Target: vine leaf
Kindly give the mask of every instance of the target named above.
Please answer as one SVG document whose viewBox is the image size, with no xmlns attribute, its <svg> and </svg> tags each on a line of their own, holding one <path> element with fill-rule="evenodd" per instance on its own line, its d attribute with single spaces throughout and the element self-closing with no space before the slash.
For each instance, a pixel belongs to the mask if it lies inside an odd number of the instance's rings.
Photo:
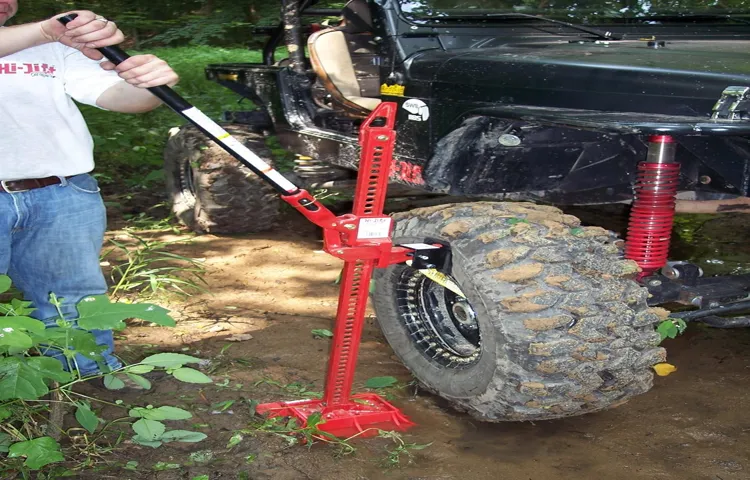
<svg viewBox="0 0 750 480">
<path fill-rule="evenodd" d="M 49 464 L 63 461 L 64 457 L 60 450 L 60 446 L 55 440 L 50 437 L 40 437 L 31 440 L 12 444 L 9 449 L 8 458 L 26 457 L 24 464 L 33 470 L 37 470 Z"/>
<path fill-rule="evenodd" d="M 79 316 L 77 322 L 78 326 L 86 330 L 120 330 L 125 327 L 124 320 L 130 318 L 136 318 L 154 323 L 163 326 L 175 326 L 175 322 L 168 314 L 168 310 L 152 304 L 137 304 L 111 303 L 107 295 L 93 295 L 83 298 L 77 305 Z"/>
</svg>

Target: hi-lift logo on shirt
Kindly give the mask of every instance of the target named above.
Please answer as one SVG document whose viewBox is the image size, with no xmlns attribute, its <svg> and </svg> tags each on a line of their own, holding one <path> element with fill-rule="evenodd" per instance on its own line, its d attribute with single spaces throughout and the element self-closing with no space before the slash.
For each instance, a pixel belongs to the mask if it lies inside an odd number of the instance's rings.
<svg viewBox="0 0 750 480">
<path fill-rule="evenodd" d="M 47 64 L 15 63 L 0 63 L 0 75 L 26 75 L 36 77 L 55 78 L 56 67 Z"/>
</svg>

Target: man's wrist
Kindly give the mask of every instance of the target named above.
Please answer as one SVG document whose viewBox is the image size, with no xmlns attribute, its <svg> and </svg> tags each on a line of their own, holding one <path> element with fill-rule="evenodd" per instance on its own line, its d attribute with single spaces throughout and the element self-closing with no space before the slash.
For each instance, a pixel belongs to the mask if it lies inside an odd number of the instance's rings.
<svg viewBox="0 0 750 480">
<path fill-rule="evenodd" d="M 48 43 L 52 43 L 58 40 L 51 35 L 52 34 L 47 33 L 47 29 L 45 29 L 45 24 L 51 20 L 47 20 L 38 22 L 34 25 L 38 34 L 38 43 L 39 45 Z"/>
</svg>

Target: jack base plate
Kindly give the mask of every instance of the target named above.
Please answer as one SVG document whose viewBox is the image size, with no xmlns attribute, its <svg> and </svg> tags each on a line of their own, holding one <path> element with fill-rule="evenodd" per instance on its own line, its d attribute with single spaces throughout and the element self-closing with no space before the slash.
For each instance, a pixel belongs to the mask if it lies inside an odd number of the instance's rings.
<svg viewBox="0 0 750 480">
<path fill-rule="evenodd" d="M 315 413 L 320 413 L 324 422 L 317 425 L 320 430 L 339 438 L 362 437 L 370 437 L 378 435 L 378 430 L 391 431 L 404 431 L 415 425 L 397 408 L 378 395 L 374 394 L 357 394 L 352 396 L 349 402 L 330 406 L 326 406 L 320 399 L 269 403 L 258 405 L 255 411 L 261 414 L 267 414 L 271 417 L 295 417 L 304 428 L 307 424 L 307 418 Z"/>
</svg>

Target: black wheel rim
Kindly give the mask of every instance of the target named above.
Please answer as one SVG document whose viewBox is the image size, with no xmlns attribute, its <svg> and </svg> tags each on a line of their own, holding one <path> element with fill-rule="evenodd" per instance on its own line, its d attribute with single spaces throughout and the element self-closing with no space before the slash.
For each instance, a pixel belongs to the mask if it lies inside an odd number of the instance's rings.
<svg viewBox="0 0 750 480">
<path fill-rule="evenodd" d="M 481 334 L 476 312 L 468 300 L 439 285 L 412 268 L 404 267 L 398 278 L 396 291 L 397 303 L 400 318 L 406 328 L 415 347 L 425 356 L 432 361 L 449 368 L 464 368 L 478 362 L 481 352 Z"/>
</svg>

